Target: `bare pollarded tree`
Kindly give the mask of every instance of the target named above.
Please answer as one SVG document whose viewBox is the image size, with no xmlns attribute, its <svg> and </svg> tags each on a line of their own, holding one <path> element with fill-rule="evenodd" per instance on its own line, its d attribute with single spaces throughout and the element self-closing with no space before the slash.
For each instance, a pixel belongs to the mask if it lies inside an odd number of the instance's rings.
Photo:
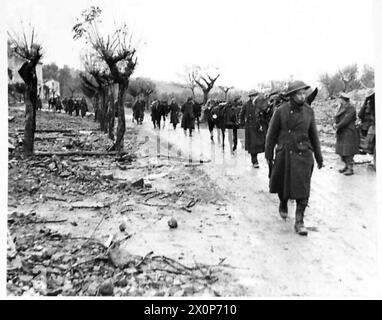
<svg viewBox="0 0 382 320">
<path fill-rule="evenodd" d="M 224 94 L 224 98 L 226 102 L 228 99 L 228 92 L 232 89 L 234 88 L 231 85 L 230 87 L 226 86 L 219 86 L 219 88 Z"/>
<path fill-rule="evenodd" d="M 118 96 L 117 100 L 118 114 L 118 124 L 116 137 L 114 145 L 112 149 L 119 151 L 123 149 L 124 142 L 125 124 L 124 96 L 129 84 L 130 78 L 135 69 L 137 63 L 136 50 L 132 45 L 131 41 L 132 37 L 126 24 L 115 28 L 114 32 L 106 36 L 101 36 L 98 26 L 100 22 L 101 9 L 94 6 L 83 12 L 80 19 L 73 28 L 74 35 L 74 39 L 84 38 L 96 55 L 108 66 L 113 83 L 118 85 Z M 114 109 L 114 102 L 111 107 Z"/>
<path fill-rule="evenodd" d="M 206 69 L 208 68 L 203 69 L 199 67 L 198 66 L 195 82 L 203 92 L 203 104 L 207 104 L 209 94 L 216 82 L 220 75 L 216 70 L 210 70 L 210 68 Z"/>
<path fill-rule="evenodd" d="M 34 138 L 36 126 L 36 115 L 38 95 L 38 87 L 36 71 L 36 67 L 42 57 L 42 46 L 36 39 L 35 29 L 31 26 L 29 35 L 26 31 L 22 31 L 20 35 L 15 32 L 8 32 L 8 35 L 11 48 L 15 54 L 25 60 L 18 72 L 25 83 L 25 115 L 26 115 L 23 145 L 25 157 L 33 155 L 34 143 Z"/>
<path fill-rule="evenodd" d="M 193 98 L 195 98 L 195 90 L 198 86 L 196 82 L 196 80 L 199 76 L 200 71 L 200 67 L 196 66 L 192 65 L 194 66 L 186 66 L 183 75 L 181 75 L 181 79 L 182 77 L 184 82 L 185 83 L 183 87 L 186 89 L 189 89 L 192 93 Z"/>
<path fill-rule="evenodd" d="M 155 83 L 151 80 L 146 78 L 135 78 L 137 79 L 132 79 L 129 85 L 128 91 L 131 96 L 135 98 L 139 96 L 143 97 L 145 100 L 146 108 L 148 108 L 150 100 L 150 96 L 154 94 L 156 91 L 156 87 Z"/>
<path fill-rule="evenodd" d="M 342 81 L 344 85 L 344 90 L 345 92 L 350 91 L 359 87 L 360 86 L 358 80 L 358 68 L 357 64 L 351 64 L 353 65 L 349 65 L 338 71 L 339 76 Z"/>
<path fill-rule="evenodd" d="M 102 60 L 91 54 L 83 56 L 82 60 L 87 76 L 83 73 L 81 77 L 83 84 L 93 88 L 96 92 L 94 101 L 95 113 L 95 117 L 100 124 L 100 129 L 106 133 L 108 133 L 109 138 L 113 140 L 114 138 L 114 121 L 115 115 L 114 104 L 114 95 L 110 96 L 110 87 L 114 84 L 107 65 Z M 113 100 L 111 104 L 111 100 Z"/>
</svg>

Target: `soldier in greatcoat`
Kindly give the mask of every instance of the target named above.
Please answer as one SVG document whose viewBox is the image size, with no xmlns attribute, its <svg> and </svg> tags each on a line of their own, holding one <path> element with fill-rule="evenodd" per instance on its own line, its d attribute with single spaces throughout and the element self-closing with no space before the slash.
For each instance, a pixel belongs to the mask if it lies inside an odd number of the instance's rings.
<svg viewBox="0 0 382 320">
<path fill-rule="evenodd" d="M 84 117 L 85 116 L 87 111 L 88 111 L 88 108 L 87 103 L 85 97 L 83 97 L 80 103 L 81 118 L 82 117 Z"/>
<path fill-rule="evenodd" d="M 348 176 L 353 175 L 353 171 L 354 155 L 358 153 L 359 147 L 359 138 L 355 123 L 357 118 L 356 110 L 354 106 L 350 103 L 350 98 L 348 94 L 344 93 L 340 93 L 339 97 L 340 101 L 340 106 L 335 117 L 335 122 L 334 127 L 336 131 L 336 153 L 341 156 L 341 160 L 345 163 L 345 167 L 338 171 L 343 174 Z"/>
<path fill-rule="evenodd" d="M 80 112 L 80 102 L 78 98 L 74 99 L 74 106 L 75 116 L 79 116 Z"/>
<path fill-rule="evenodd" d="M 189 135 L 192 136 L 192 129 L 193 131 L 195 125 L 194 124 L 195 120 L 193 98 L 189 97 L 186 102 L 182 105 L 181 109 L 182 115 L 183 113 L 181 125 L 184 131 L 185 136 L 187 132 L 187 128 L 189 131 Z"/>
<path fill-rule="evenodd" d="M 136 122 L 137 120 L 137 124 L 142 124 L 144 116 L 145 104 L 145 102 L 141 96 L 139 96 L 135 103 L 133 105 L 133 122 L 135 118 Z"/>
<path fill-rule="evenodd" d="M 179 122 L 179 113 L 180 109 L 177 103 L 176 102 L 175 98 L 173 98 L 169 106 L 170 112 L 170 122 L 173 126 L 174 130 L 175 130 L 177 125 Z"/>
<path fill-rule="evenodd" d="M 270 123 L 266 138 L 265 151 L 265 156 L 271 169 L 269 186 L 271 193 L 278 193 L 280 202 L 279 207 L 279 213 L 282 218 L 286 219 L 288 211 L 288 199 L 296 199 L 295 226 L 295 231 L 300 235 L 307 235 L 307 230 L 304 225 L 304 214 L 310 195 L 310 185 L 314 164 L 313 153 L 320 170 L 323 165 L 323 161 L 318 134 L 315 121 L 314 110 L 305 102 L 306 96 L 306 90 L 310 87 L 301 81 L 295 81 L 290 83 L 286 94 L 290 99 L 275 110 Z"/>
<path fill-rule="evenodd" d="M 68 114 L 71 115 L 72 115 L 72 114 L 74 110 L 74 101 L 72 97 L 70 97 L 68 101 Z"/>
<path fill-rule="evenodd" d="M 159 111 L 159 101 L 156 99 L 155 98 L 151 105 L 151 118 L 154 126 L 154 130 L 156 128 L 160 129 L 160 123 L 161 117 Z"/>
<path fill-rule="evenodd" d="M 258 158 L 258 154 L 264 152 L 265 148 L 265 135 L 266 135 L 264 123 L 262 121 L 261 112 L 264 111 L 264 107 L 266 100 L 263 96 L 259 97 L 259 93 L 257 91 L 253 91 L 248 94 L 250 99 L 246 102 L 241 110 L 240 115 L 240 121 L 241 125 L 244 125 L 245 131 L 245 148 L 251 155 L 251 161 L 254 168 L 259 168 Z"/>
</svg>

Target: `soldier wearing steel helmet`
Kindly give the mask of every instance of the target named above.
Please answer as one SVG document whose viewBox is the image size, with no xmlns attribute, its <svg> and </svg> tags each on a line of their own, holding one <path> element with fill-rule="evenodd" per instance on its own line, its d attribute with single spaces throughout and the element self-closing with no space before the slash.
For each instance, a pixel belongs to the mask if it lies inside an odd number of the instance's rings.
<svg viewBox="0 0 382 320">
<path fill-rule="evenodd" d="M 336 152 L 341 158 L 345 165 L 344 168 L 340 169 L 339 172 L 347 176 L 353 175 L 354 155 L 358 153 L 359 145 L 359 138 L 355 123 L 357 118 L 356 111 L 355 107 L 350 103 L 350 97 L 347 93 L 341 92 L 339 96 L 339 100 L 340 106 L 334 118 L 335 121 L 334 128 L 336 131 Z"/>
<path fill-rule="evenodd" d="M 261 113 L 264 109 L 267 104 L 267 100 L 260 93 L 256 91 L 251 91 L 248 95 L 250 99 L 244 104 L 241 110 L 240 115 L 240 123 L 245 129 L 245 150 L 251 154 L 251 160 L 253 168 L 259 168 L 258 158 L 258 154 L 264 152 L 265 144 L 265 126 L 262 120 Z"/>
<path fill-rule="evenodd" d="M 304 214 L 310 195 L 310 185 L 314 164 L 313 153 L 319 169 L 323 167 L 323 161 L 318 134 L 315 122 L 315 118 L 313 110 L 306 102 L 306 90 L 310 87 L 301 81 L 295 81 L 289 84 L 286 94 L 290 99 L 282 104 L 273 114 L 266 137 L 265 150 L 265 157 L 272 169 L 270 173 L 270 192 L 278 194 L 280 202 L 279 207 L 279 213 L 282 218 L 286 219 L 288 212 L 288 200 L 292 199 L 296 200 L 295 225 L 295 231 L 300 235 L 307 235 L 307 230 L 304 225 Z"/>
</svg>

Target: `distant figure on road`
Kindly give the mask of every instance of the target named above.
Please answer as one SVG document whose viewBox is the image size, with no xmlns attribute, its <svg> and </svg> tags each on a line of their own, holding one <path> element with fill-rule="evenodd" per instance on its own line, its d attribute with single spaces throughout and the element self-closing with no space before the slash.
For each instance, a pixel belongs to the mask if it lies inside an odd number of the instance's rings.
<svg viewBox="0 0 382 320">
<path fill-rule="evenodd" d="M 265 137 L 266 133 L 264 124 L 262 123 L 261 114 L 264 108 L 267 104 L 267 100 L 262 97 L 259 97 L 259 93 L 257 91 L 253 91 L 248 94 L 250 99 L 245 103 L 241 111 L 240 116 L 240 122 L 245 128 L 245 148 L 251 155 L 251 160 L 253 168 L 259 168 L 259 165 L 257 155 L 265 151 Z"/>
<path fill-rule="evenodd" d="M 194 128 L 195 117 L 194 113 L 194 109 L 193 105 L 194 105 L 192 97 L 188 97 L 187 101 L 182 105 L 181 109 L 182 115 L 183 113 L 181 125 L 184 131 L 184 134 L 187 135 L 187 129 L 189 130 L 189 134 L 190 138 L 192 135 L 192 131 Z"/>
<path fill-rule="evenodd" d="M 155 98 L 151 105 L 151 117 L 154 127 L 154 129 L 158 127 L 159 130 L 160 128 L 160 118 L 159 101 L 156 99 Z"/>
<path fill-rule="evenodd" d="M 72 97 L 70 97 L 67 104 L 68 104 L 68 114 L 71 115 L 72 115 L 74 108 L 74 101 Z"/>
<path fill-rule="evenodd" d="M 314 110 L 305 102 L 306 96 L 306 90 L 310 87 L 301 81 L 295 81 L 290 83 L 286 95 L 290 96 L 290 100 L 283 103 L 280 107 L 276 109 L 272 117 L 266 137 L 265 156 L 268 162 L 270 169 L 270 181 L 269 185 L 271 193 L 278 193 L 280 202 L 279 207 L 279 213 L 282 218 L 286 219 L 288 211 L 287 203 L 289 199 L 295 199 L 297 204 L 295 215 L 295 231 L 300 235 L 307 235 L 307 230 L 304 225 L 304 213 L 309 199 L 311 178 L 314 166 L 313 152 L 319 169 L 323 167 L 323 161 L 318 134 L 315 121 Z M 276 145 L 276 154 L 274 160 L 274 149 Z"/>
<path fill-rule="evenodd" d="M 37 108 L 38 110 L 42 110 L 42 102 L 40 97 L 38 95 L 37 99 L 37 103 L 36 101 Z"/>
<path fill-rule="evenodd" d="M 82 117 L 84 117 L 85 116 L 87 111 L 88 111 L 87 102 L 86 104 L 86 99 L 83 97 L 80 104 L 81 116 Z"/>
<path fill-rule="evenodd" d="M 176 130 L 176 127 L 179 122 L 179 113 L 180 109 L 177 103 L 176 102 L 175 98 L 173 98 L 169 106 L 170 112 L 170 122 L 173 126 L 174 130 Z"/>
<path fill-rule="evenodd" d="M 58 110 L 61 114 L 62 107 L 62 104 L 60 96 L 57 96 L 55 99 L 55 108 L 57 112 Z"/>
<path fill-rule="evenodd" d="M 169 107 L 167 101 L 162 99 L 163 100 L 159 101 L 159 105 L 158 107 L 160 116 L 163 120 L 163 128 L 165 127 L 166 117 L 169 112 Z"/>
<path fill-rule="evenodd" d="M 74 106 L 75 116 L 79 116 L 80 112 L 80 102 L 78 98 L 74 99 Z"/>
<path fill-rule="evenodd" d="M 356 111 L 355 107 L 350 103 L 350 98 L 348 94 L 344 93 L 340 93 L 339 97 L 340 101 L 340 107 L 337 112 L 335 116 L 335 122 L 334 127 L 336 131 L 336 153 L 341 156 L 341 160 L 345 163 L 345 167 L 338 171 L 343 174 L 348 176 L 353 174 L 354 155 L 358 153 L 359 147 L 359 138 L 355 124 L 357 118 Z"/>
<path fill-rule="evenodd" d="M 62 103 L 65 113 L 68 113 L 68 100 L 66 96 L 62 101 Z"/>
<path fill-rule="evenodd" d="M 137 122 L 137 124 L 142 124 L 144 118 L 145 102 L 143 98 L 142 97 L 138 97 L 138 98 L 134 104 L 133 105 L 133 120 L 134 118 Z"/>
<path fill-rule="evenodd" d="M 54 97 L 50 97 L 48 100 L 48 107 L 49 111 L 51 108 L 52 110 L 55 104 L 55 99 Z"/>
<path fill-rule="evenodd" d="M 193 107 L 193 109 L 197 126 L 199 133 L 200 131 L 200 119 L 202 111 L 202 105 L 204 104 L 200 103 L 194 102 Z"/>
</svg>

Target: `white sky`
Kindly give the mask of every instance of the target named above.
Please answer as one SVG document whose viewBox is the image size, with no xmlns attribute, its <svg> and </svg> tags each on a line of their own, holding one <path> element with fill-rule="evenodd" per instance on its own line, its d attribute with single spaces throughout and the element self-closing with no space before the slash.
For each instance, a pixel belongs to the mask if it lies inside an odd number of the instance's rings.
<svg viewBox="0 0 382 320">
<path fill-rule="evenodd" d="M 80 60 L 81 44 L 72 40 L 72 28 L 81 11 L 91 5 L 101 6 L 103 20 L 106 26 L 111 26 L 114 21 L 126 21 L 133 31 L 135 40 L 138 45 L 138 66 L 133 76 L 146 76 L 158 80 L 179 81 L 185 65 L 213 65 L 219 67 L 221 75 L 219 85 L 231 85 L 241 89 L 252 89 L 259 82 L 274 79 L 287 79 L 292 75 L 311 84 L 317 80 L 319 74 L 326 71 L 334 72 L 340 67 L 353 63 L 374 65 L 373 20 L 373 0 L 237 0 L 233 1 L 173 0 L 156 1 L 152 0 L 110 0 L 106 1 L 73 0 L 7 0 L 6 26 L 18 29 L 20 19 L 35 25 L 45 49 L 44 63 L 56 62 L 61 68 L 64 64 L 80 69 Z"/>
</svg>

